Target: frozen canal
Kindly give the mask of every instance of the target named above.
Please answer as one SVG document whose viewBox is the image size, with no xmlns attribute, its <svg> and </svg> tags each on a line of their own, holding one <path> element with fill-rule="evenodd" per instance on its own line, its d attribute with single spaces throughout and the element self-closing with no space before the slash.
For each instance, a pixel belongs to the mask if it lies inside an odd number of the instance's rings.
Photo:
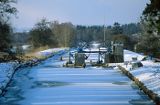
<svg viewBox="0 0 160 105">
<path fill-rule="evenodd" d="M 154 105 L 152 101 L 142 92 L 138 88 L 136 85 L 125 76 L 119 72 L 111 68 L 105 69 L 107 68 L 99 68 L 87 66 L 85 69 L 81 68 L 62 68 L 63 61 L 59 61 L 59 56 L 55 56 L 47 60 L 40 65 L 36 67 L 23 69 L 18 71 L 15 76 L 12 82 L 8 88 L 6 94 L 0 101 L 0 105 Z"/>
</svg>

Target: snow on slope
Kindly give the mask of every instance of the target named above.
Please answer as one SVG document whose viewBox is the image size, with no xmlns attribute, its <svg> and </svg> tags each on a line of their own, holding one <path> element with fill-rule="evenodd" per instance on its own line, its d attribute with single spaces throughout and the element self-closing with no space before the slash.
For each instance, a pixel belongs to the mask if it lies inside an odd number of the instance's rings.
<svg viewBox="0 0 160 105">
<path fill-rule="evenodd" d="M 6 87 L 7 84 L 11 78 L 11 77 L 14 72 L 15 68 L 19 66 L 20 65 L 16 62 L 9 62 L 5 63 L 0 63 L 0 95 L 2 93 L 2 89 Z M 52 54 L 58 52 L 60 53 L 60 50 L 62 52 L 68 48 L 52 48 L 54 49 L 50 49 L 38 52 L 37 54 L 40 54 L 42 56 L 46 56 L 47 57 Z"/>
<path fill-rule="evenodd" d="M 141 61 L 145 56 L 139 54 L 131 51 L 126 50 L 125 49 L 124 54 L 125 61 L 129 61 L 133 60 L 130 58 L 135 57 L 137 57 L 138 60 L 142 62 L 143 65 L 144 66 L 136 69 L 131 69 L 131 65 L 128 65 L 126 68 L 126 65 L 124 65 L 122 66 L 128 70 L 128 71 L 142 82 L 144 83 L 146 87 L 156 93 L 160 96 L 160 63 L 156 63 L 150 60 L 142 61 Z"/>
<path fill-rule="evenodd" d="M 142 55 L 139 54 L 128 50 L 124 50 L 124 61 L 131 61 L 132 59 L 132 57 L 136 57 L 138 61 L 139 61 L 143 60 L 146 56 Z"/>
<path fill-rule="evenodd" d="M 0 63 L 0 95 L 1 93 L 3 88 L 6 87 L 6 86 L 10 79 L 16 67 L 18 67 L 18 63 L 14 62 L 10 62 L 6 63 Z"/>
<path fill-rule="evenodd" d="M 56 52 L 57 52 L 67 49 L 65 48 L 54 48 L 52 49 L 48 49 L 43 51 L 37 52 L 38 55 L 43 56 L 48 56 Z"/>
</svg>

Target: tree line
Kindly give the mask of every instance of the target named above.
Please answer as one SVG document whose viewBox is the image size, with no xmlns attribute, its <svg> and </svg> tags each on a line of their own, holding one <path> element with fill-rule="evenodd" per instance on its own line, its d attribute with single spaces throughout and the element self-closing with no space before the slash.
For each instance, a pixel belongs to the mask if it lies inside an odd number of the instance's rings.
<svg viewBox="0 0 160 105">
<path fill-rule="evenodd" d="M 46 19 L 43 19 L 41 20 L 37 23 L 35 25 L 33 29 L 31 30 L 30 30 L 29 34 L 29 38 L 30 44 L 32 44 L 35 48 L 44 46 L 55 47 L 70 47 L 74 46 L 75 41 L 73 40 L 77 40 L 75 38 L 75 26 L 71 23 L 67 22 L 69 23 L 59 23 L 58 21 L 50 22 Z"/>
<path fill-rule="evenodd" d="M 53 47 L 76 47 L 80 42 L 84 42 L 88 43 L 92 41 L 97 41 L 102 42 L 105 40 L 106 44 L 110 44 L 110 41 L 114 41 L 119 42 L 124 44 L 124 48 L 137 51 L 155 55 L 155 56 L 159 55 L 160 49 L 160 1 L 158 0 L 150 0 L 150 3 L 147 4 L 145 8 L 141 17 L 141 21 L 138 23 L 122 24 L 122 25 L 117 22 L 116 22 L 111 26 L 105 26 L 95 25 L 91 26 L 79 25 L 74 25 L 70 22 L 60 23 L 57 21 L 48 21 L 48 20 L 44 18 L 37 22 L 33 28 L 28 32 L 18 33 L 14 33 L 10 24 L 10 18 L 11 14 L 15 15 L 17 13 L 17 9 L 14 7 L 12 7 L 12 3 L 16 3 L 16 0 L 0 0 L 0 40 L 1 42 L 0 47 L 0 51 L 5 51 L 10 48 L 10 47 L 16 43 L 21 44 L 27 43 L 33 45 L 35 49 L 36 48 L 44 46 Z M 105 38 L 104 40 L 104 36 L 105 34 Z"/>
<path fill-rule="evenodd" d="M 30 43 L 35 47 L 47 46 L 52 47 L 76 47 L 79 43 L 84 42 L 88 43 L 93 41 L 104 42 L 104 41 L 109 44 L 112 40 L 115 40 L 119 42 L 124 43 L 126 49 L 133 49 L 134 40 L 132 40 L 132 34 L 138 33 L 140 32 L 139 23 L 133 23 L 129 24 L 121 25 L 117 22 L 112 26 L 107 26 L 107 27 L 95 25 L 93 26 L 75 25 L 74 26 L 71 22 L 61 23 L 57 22 L 59 21 L 50 22 L 46 19 L 43 19 L 36 23 L 34 27 L 29 33 L 30 38 L 29 39 Z M 105 40 L 104 38 L 105 36 Z"/>
</svg>

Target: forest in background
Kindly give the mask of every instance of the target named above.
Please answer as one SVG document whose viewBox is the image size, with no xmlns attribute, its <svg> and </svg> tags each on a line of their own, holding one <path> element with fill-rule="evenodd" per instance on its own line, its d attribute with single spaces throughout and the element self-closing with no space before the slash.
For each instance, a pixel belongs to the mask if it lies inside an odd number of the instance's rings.
<svg viewBox="0 0 160 105">
<path fill-rule="evenodd" d="M 124 47 L 127 49 L 133 50 L 134 44 L 136 44 L 136 42 L 135 37 L 136 38 L 140 35 L 141 31 L 140 24 L 138 23 L 133 23 L 122 25 L 121 25 L 117 22 L 115 22 L 113 26 L 107 26 L 107 27 L 95 25 L 91 26 L 77 25 L 73 25 L 73 24 L 69 22 L 63 23 L 59 23 L 58 21 L 50 22 L 46 20 L 48 19 L 43 19 L 36 24 L 35 24 L 34 28 L 28 32 L 19 33 L 15 33 L 14 37 L 16 37 L 13 39 L 17 39 L 13 42 L 15 43 L 23 45 L 26 44 L 31 44 L 35 47 L 47 46 L 52 47 L 77 47 L 79 43 L 86 42 L 84 43 L 89 43 L 93 41 L 95 41 L 103 43 L 104 41 L 104 35 L 105 35 L 105 39 L 107 44 L 108 44 L 112 41 L 117 41 L 124 44 Z"/>
<path fill-rule="evenodd" d="M 26 44 L 32 45 L 34 49 L 39 47 L 48 46 L 48 48 L 55 47 L 76 47 L 80 42 L 84 42 L 88 43 L 92 41 L 104 42 L 104 32 L 105 34 L 105 42 L 108 44 L 112 41 L 123 43 L 125 49 L 133 50 L 147 54 L 151 54 L 157 57 L 159 57 L 160 47 L 160 1 L 158 0 L 150 0 L 150 3 L 146 5 L 146 9 L 145 7 L 141 17 L 141 21 L 139 23 L 121 24 L 117 23 L 119 22 L 115 22 L 113 26 L 98 26 L 96 25 L 92 26 L 74 25 L 70 22 L 60 23 L 56 21 L 51 22 L 44 18 L 37 22 L 32 29 L 28 32 L 15 33 L 12 28 L 10 24 L 10 19 L 11 15 L 16 15 L 17 11 L 17 9 L 10 4 L 17 3 L 16 0 L 0 0 L 0 40 L 1 42 L 0 47 L 0 51 L 3 52 L 9 52 L 9 50 L 15 46 L 20 46 Z"/>
</svg>

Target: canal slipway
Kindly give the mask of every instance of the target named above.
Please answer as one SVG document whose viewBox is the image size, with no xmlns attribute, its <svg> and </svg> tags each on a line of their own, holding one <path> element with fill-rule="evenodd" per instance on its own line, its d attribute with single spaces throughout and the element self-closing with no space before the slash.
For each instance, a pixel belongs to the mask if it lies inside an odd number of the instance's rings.
<svg viewBox="0 0 160 105">
<path fill-rule="evenodd" d="M 35 67 L 22 69 L 17 71 L 12 81 L 9 86 L 5 95 L 0 101 L 0 105 L 154 105 L 154 103 L 141 91 L 138 88 L 134 83 L 119 71 L 115 70 L 112 68 L 108 68 L 94 67 L 88 66 L 85 68 L 65 68 L 61 66 L 66 62 L 59 60 L 60 55 L 57 55 L 43 62 L 39 65 Z"/>
</svg>

